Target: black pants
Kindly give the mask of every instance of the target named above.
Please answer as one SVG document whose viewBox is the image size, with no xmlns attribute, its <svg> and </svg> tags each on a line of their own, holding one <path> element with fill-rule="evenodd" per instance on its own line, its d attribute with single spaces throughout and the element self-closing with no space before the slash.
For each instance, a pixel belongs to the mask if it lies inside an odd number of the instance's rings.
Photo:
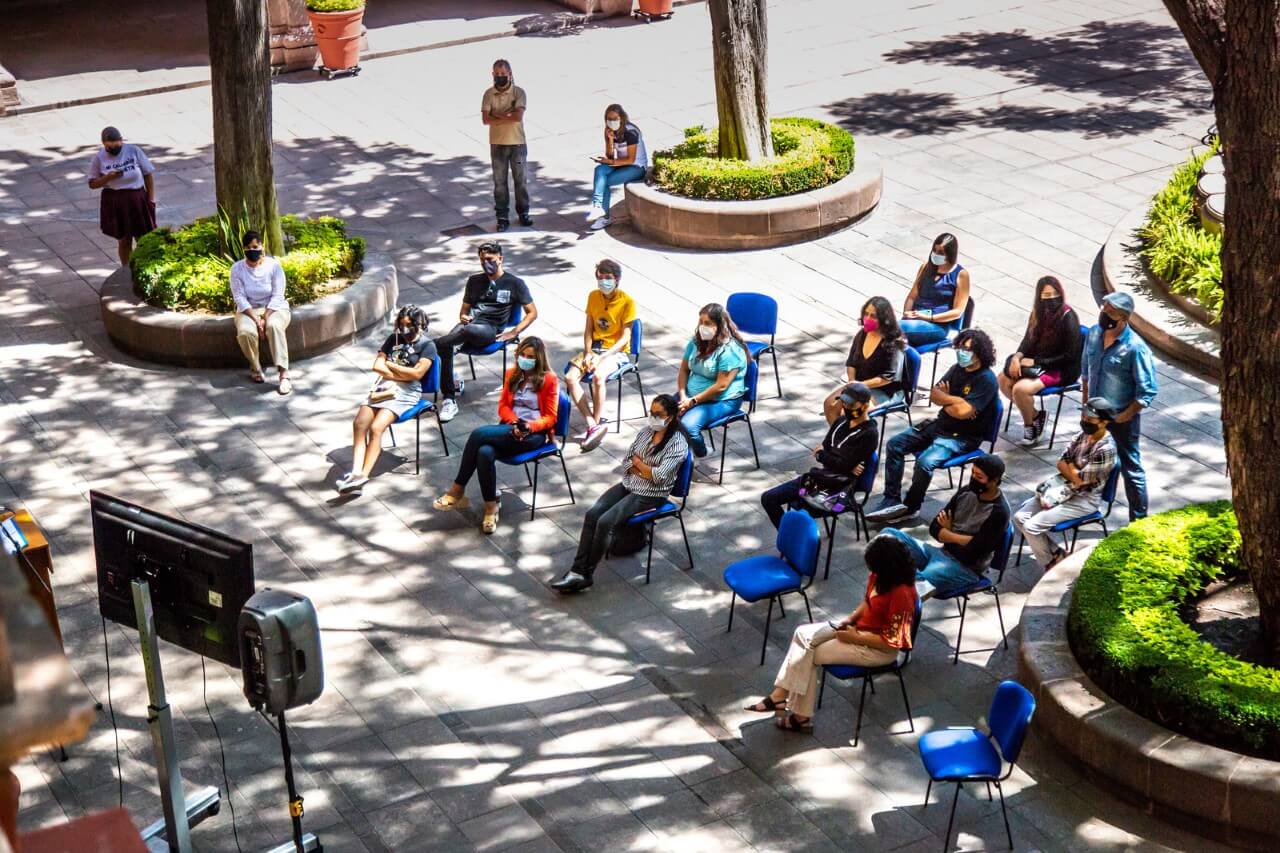
<svg viewBox="0 0 1280 853">
<path fill-rule="evenodd" d="M 769 489 L 761 495 L 761 503 L 775 529 L 779 527 L 783 515 L 793 502 L 797 501 L 800 496 L 799 492 L 805 477 L 801 476 Z"/>
<path fill-rule="evenodd" d="M 623 484 L 617 483 L 601 495 L 586 513 L 572 569 L 587 578 L 591 578 L 597 565 L 603 557 L 615 532 L 631 515 L 662 505 L 666 498 L 644 496 L 632 493 Z"/>
<path fill-rule="evenodd" d="M 491 144 L 491 161 L 493 176 L 495 212 L 498 220 L 507 221 L 509 213 L 510 195 L 507 176 L 509 171 L 514 186 L 516 209 L 520 216 L 527 216 L 530 209 L 530 201 L 526 183 L 527 145 L 495 145 Z"/>
<path fill-rule="evenodd" d="M 496 471 L 496 460 L 499 455 L 505 457 L 534 450 L 546 443 L 549 434 L 543 432 L 535 433 L 523 439 L 515 438 L 510 424 L 495 424 L 478 427 L 470 435 L 463 452 L 460 466 L 454 482 L 465 488 L 474 473 L 478 477 L 482 496 L 485 501 L 492 502 L 497 500 Z"/>
<path fill-rule="evenodd" d="M 483 347 L 496 341 L 497 329 L 486 323 L 473 322 L 469 324 L 459 324 L 445 334 L 435 340 L 441 367 L 441 393 L 444 398 L 453 398 L 456 394 L 454 379 L 454 363 L 455 349 L 460 346 Z"/>
</svg>

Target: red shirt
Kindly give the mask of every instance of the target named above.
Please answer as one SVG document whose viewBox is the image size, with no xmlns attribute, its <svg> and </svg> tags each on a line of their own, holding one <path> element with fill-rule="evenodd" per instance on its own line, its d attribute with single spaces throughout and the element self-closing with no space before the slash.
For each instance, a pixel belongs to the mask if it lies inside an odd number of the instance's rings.
<svg viewBox="0 0 1280 853">
<path fill-rule="evenodd" d="M 883 594 L 875 594 L 876 574 L 870 573 L 865 596 L 865 607 L 855 626 L 859 630 L 877 634 L 892 647 L 903 650 L 912 648 L 911 627 L 917 594 L 913 584 L 902 584 Z"/>
</svg>

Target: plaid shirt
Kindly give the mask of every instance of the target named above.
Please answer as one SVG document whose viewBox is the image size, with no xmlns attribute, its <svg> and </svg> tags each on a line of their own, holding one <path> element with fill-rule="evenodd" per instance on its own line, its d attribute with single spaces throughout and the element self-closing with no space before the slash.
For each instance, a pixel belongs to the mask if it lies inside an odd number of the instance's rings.
<svg viewBox="0 0 1280 853">
<path fill-rule="evenodd" d="M 1077 490 L 1077 494 L 1091 494 L 1100 489 L 1106 481 L 1117 461 L 1117 450 L 1114 440 L 1109 433 L 1100 440 L 1091 445 L 1086 435 L 1081 431 L 1064 451 L 1060 459 L 1066 461 L 1078 470 L 1080 478 L 1087 484 L 1082 488 Z"/>
</svg>

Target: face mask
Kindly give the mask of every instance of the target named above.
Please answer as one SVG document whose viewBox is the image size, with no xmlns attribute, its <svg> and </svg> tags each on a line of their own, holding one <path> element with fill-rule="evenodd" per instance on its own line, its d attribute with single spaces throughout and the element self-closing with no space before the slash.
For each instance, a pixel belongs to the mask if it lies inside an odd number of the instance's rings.
<svg viewBox="0 0 1280 853">
<path fill-rule="evenodd" d="M 956 352 L 956 359 L 958 364 L 963 367 L 968 367 L 972 364 L 974 356 L 972 352 L 968 350 L 958 349 Z"/>
<path fill-rule="evenodd" d="M 1083 433 L 1087 435 L 1094 435 L 1102 426 L 1101 424 L 1097 424 L 1083 419 L 1080 422 L 1080 427 Z"/>
<path fill-rule="evenodd" d="M 654 431 L 660 431 L 665 429 L 668 422 L 665 417 L 656 415 L 650 415 L 648 419 L 648 426 Z"/>
<path fill-rule="evenodd" d="M 255 249 L 253 248 L 244 249 L 244 253 L 246 260 L 256 263 L 263 257 L 264 250 L 260 248 Z"/>
<path fill-rule="evenodd" d="M 499 262 L 494 260 L 482 260 L 482 267 L 485 273 L 491 276 L 497 274 L 499 267 Z"/>
<path fill-rule="evenodd" d="M 712 325 L 698 325 L 698 334 L 701 339 L 706 340 L 710 340 L 714 338 L 716 333 L 716 327 Z"/>
<path fill-rule="evenodd" d="M 1042 299 L 1040 303 L 1042 313 L 1049 314 L 1054 313 L 1062 307 L 1064 299 L 1056 297 L 1048 299 Z"/>
<path fill-rule="evenodd" d="M 493 77 L 494 85 L 500 89 L 506 87 L 511 79 L 505 75 L 494 75 Z"/>
<path fill-rule="evenodd" d="M 599 289 L 604 295 L 609 295 L 613 293 L 617 286 L 616 280 L 612 278 L 602 278 L 597 280 Z"/>
<path fill-rule="evenodd" d="M 989 484 L 987 483 L 981 483 L 976 480 L 971 478 L 971 479 L 967 486 L 970 491 L 976 494 L 980 494 L 986 491 Z"/>
<path fill-rule="evenodd" d="M 862 321 L 862 327 L 865 332 L 870 333 L 877 331 L 879 327 L 879 320 L 875 317 L 864 317 Z"/>
<path fill-rule="evenodd" d="M 1108 331 L 1114 329 L 1119 323 L 1119 321 L 1102 311 L 1099 316 L 1099 324 L 1102 329 Z"/>
<path fill-rule="evenodd" d="M 122 144 L 117 146 L 106 146 L 105 149 L 110 156 L 116 156 L 120 154 L 122 150 Z"/>
<path fill-rule="evenodd" d="M 611 130 L 616 131 L 621 128 L 621 120 L 606 120 L 606 126 Z"/>
<path fill-rule="evenodd" d="M 846 417 L 853 422 L 861 419 L 865 413 L 865 407 L 844 407 L 843 410 Z"/>
<path fill-rule="evenodd" d="M 933 252 L 930 255 L 930 261 L 936 266 L 941 266 L 947 263 L 947 258 L 945 254 Z"/>
<path fill-rule="evenodd" d="M 531 372 L 536 366 L 536 359 L 522 356 L 517 357 L 517 365 L 519 369 L 525 372 Z"/>
</svg>

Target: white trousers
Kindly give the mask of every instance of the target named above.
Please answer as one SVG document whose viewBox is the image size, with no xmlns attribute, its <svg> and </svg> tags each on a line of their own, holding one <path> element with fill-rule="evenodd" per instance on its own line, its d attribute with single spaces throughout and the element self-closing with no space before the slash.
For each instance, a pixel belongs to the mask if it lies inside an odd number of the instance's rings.
<svg viewBox="0 0 1280 853">
<path fill-rule="evenodd" d="M 804 717 L 812 717 L 816 699 L 818 666 L 825 664 L 841 664 L 872 667 L 886 665 L 896 659 L 897 653 L 857 644 L 846 643 L 834 638 L 827 622 L 800 625 L 795 631 L 787 655 L 779 670 L 774 686 L 788 690 L 788 707 L 791 712 Z"/>
<path fill-rule="evenodd" d="M 289 309 L 281 309 L 273 312 L 266 322 L 266 337 L 273 362 L 280 369 L 287 370 L 289 366 L 289 357 L 286 333 L 291 317 Z M 246 312 L 236 312 L 236 331 L 238 344 L 254 372 L 262 373 L 259 352 L 259 337 L 256 323 L 253 317 Z"/>
<path fill-rule="evenodd" d="M 1014 514 L 1013 523 L 1026 540 L 1039 564 L 1044 567 L 1051 560 L 1055 544 L 1052 539 L 1050 531 L 1061 522 L 1086 516 L 1095 511 L 1100 504 L 1100 497 L 1095 494 L 1078 494 L 1052 509 L 1043 509 L 1037 496 L 1033 496 L 1025 501 Z"/>
</svg>

